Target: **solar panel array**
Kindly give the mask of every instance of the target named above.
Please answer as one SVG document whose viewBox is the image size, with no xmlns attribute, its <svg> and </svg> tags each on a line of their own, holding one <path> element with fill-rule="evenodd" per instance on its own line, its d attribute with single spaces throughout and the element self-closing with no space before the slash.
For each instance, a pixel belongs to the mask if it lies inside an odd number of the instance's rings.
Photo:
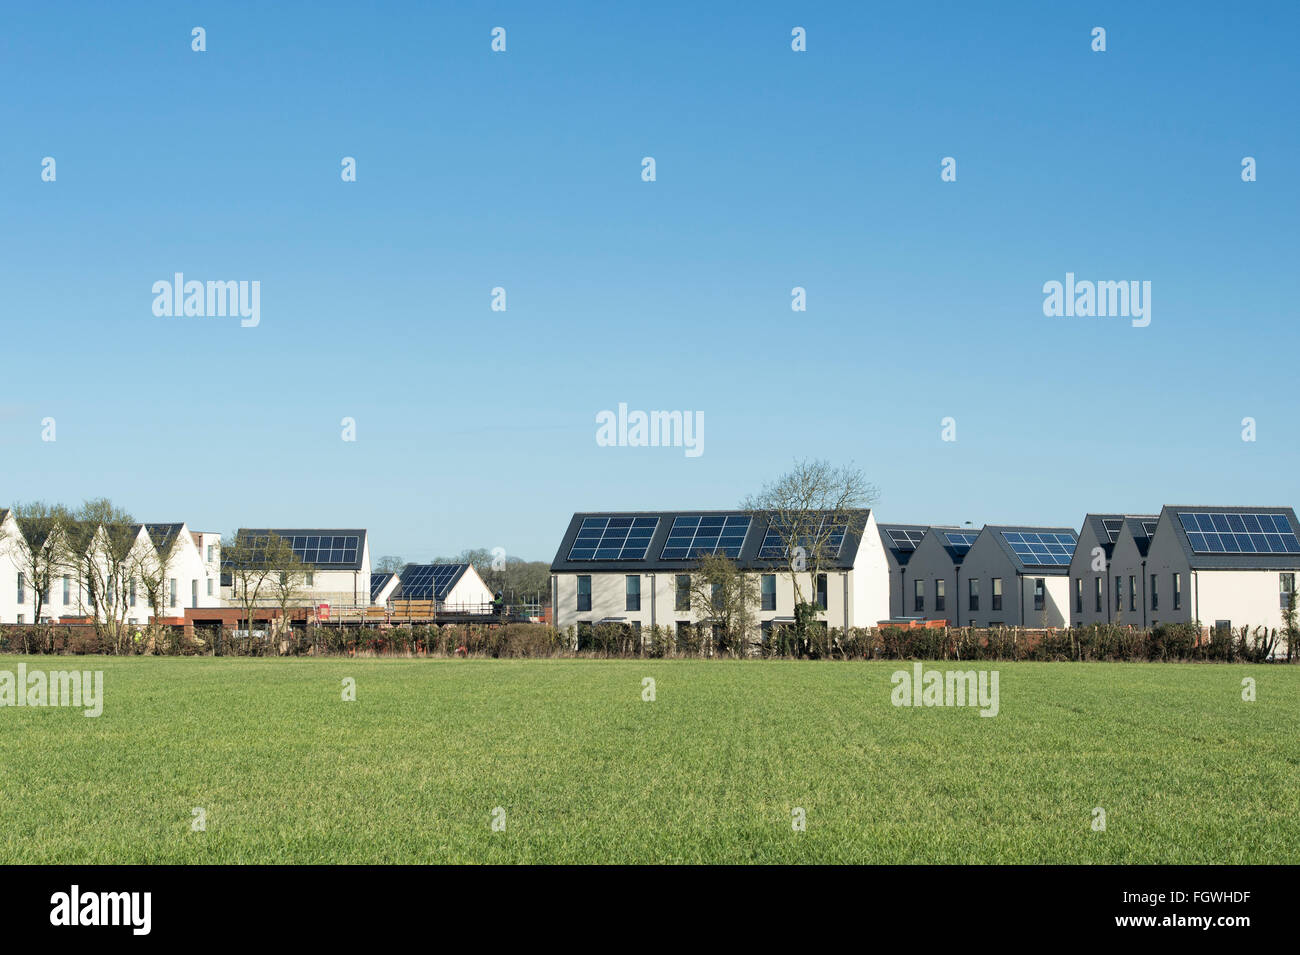
<svg viewBox="0 0 1300 955">
<path fill-rule="evenodd" d="M 1156 521 L 1144 521 L 1142 525 L 1143 530 L 1147 537 L 1153 537 L 1156 529 L 1157 523 Z"/>
<path fill-rule="evenodd" d="M 1006 531 L 1001 534 L 1015 554 L 1026 564 L 1043 566 L 1070 565 L 1077 539 L 1073 533 L 1039 532 L 1014 532 Z"/>
<path fill-rule="evenodd" d="M 958 556 L 964 556 L 978 537 L 978 533 L 960 532 L 950 532 L 945 534 L 948 543 L 953 549 Z"/>
<path fill-rule="evenodd" d="M 315 566 L 335 564 L 355 564 L 358 559 L 360 538 L 354 535 L 283 535 L 284 539 L 303 563 Z M 262 550 L 268 545 L 269 537 L 264 535 L 258 535 L 251 538 L 253 549 Z"/>
<path fill-rule="evenodd" d="M 1115 543 L 1118 535 L 1122 527 L 1123 521 L 1107 519 L 1102 522 L 1110 543 Z"/>
<path fill-rule="evenodd" d="M 908 552 L 914 551 L 924 536 L 925 530 L 907 529 L 889 529 L 888 533 L 896 548 L 901 551 Z"/>
<path fill-rule="evenodd" d="M 738 558 L 751 522 L 751 517 L 747 515 L 695 515 L 676 517 L 660 556 L 664 560 L 688 559 L 701 554 L 722 554 L 733 559 Z"/>
<path fill-rule="evenodd" d="M 786 559 L 786 541 L 791 536 L 789 528 L 773 523 L 768 527 L 758 553 L 759 559 Z M 838 557 L 844 541 L 847 525 L 842 522 L 829 523 L 823 517 L 814 539 L 822 542 L 823 546 L 822 556 L 832 558 Z M 795 545 L 811 551 L 812 546 L 807 535 L 801 535 Z"/>
<path fill-rule="evenodd" d="M 1186 532 L 1193 551 L 1199 553 L 1256 553 L 1271 554 L 1300 553 L 1300 543 L 1285 514 L 1249 513 L 1205 513 L 1179 512 L 1178 516 Z"/>
<path fill-rule="evenodd" d="M 657 517 L 604 517 L 584 519 L 569 553 L 569 560 L 643 560 L 659 521 Z"/>
<path fill-rule="evenodd" d="M 374 574 L 371 578 L 370 593 L 371 601 L 374 602 L 382 589 L 393 575 L 389 573 Z"/>
<path fill-rule="evenodd" d="M 416 565 L 406 566 L 402 575 L 402 595 L 403 599 L 418 600 L 444 599 L 465 564 L 434 564 Z"/>
</svg>

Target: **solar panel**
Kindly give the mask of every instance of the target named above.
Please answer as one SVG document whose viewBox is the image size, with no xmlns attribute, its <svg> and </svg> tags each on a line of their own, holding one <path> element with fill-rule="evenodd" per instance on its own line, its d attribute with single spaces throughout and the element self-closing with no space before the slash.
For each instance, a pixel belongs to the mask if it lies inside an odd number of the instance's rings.
<svg viewBox="0 0 1300 955">
<path fill-rule="evenodd" d="M 924 537 L 924 531 L 909 529 L 889 529 L 888 533 L 896 548 L 901 551 L 908 552 L 914 551 Z"/>
<path fill-rule="evenodd" d="M 1300 543 L 1285 514 L 1257 513 L 1219 513 L 1179 512 L 1178 514 L 1194 553 L 1243 553 L 1288 554 L 1300 553 Z"/>
<path fill-rule="evenodd" d="M 787 540 L 791 535 L 790 528 L 773 523 L 768 527 L 758 553 L 759 559 L 785 559 L 787 555 Z M 827 523 L 827 519 L 823 516 L 814 539 L 821 541 L 824 549 L 822 556 L 832 558 L 838 557 L 842 547 L 847 527 L 844 522 Z M 795 546 L 812 551 L 812 546 L 807 535 L 801 535 Z"/>
<path fill-rule="evenodd" d="M 1158 522 L 1152 521 L 1148 521 L 1146 522 L 1142 522 L 1142 528 L 1147 537 L 1153 537 Z"/>
<path fill-rule="evenodd" d="M 1115 543 L 1122 526 L 1122 520 L 1103 520 L 1103 524 L 1110 543 Z"/>
<path fill-rule="evenodd" d="M 959 556 L 964 555 L 970 548 L 978 537 L 978 534 L 965 532 L 950 532 L 945 534 L 948 543 Z"/>
<path fill-rule="evenodd" d="M 750 515 L 698 515 L 676 517 L 660 555 L 661 559 L 672 560 L 692 558 L 700 554 L 722 554 L 733 559 L 738 558 L 751 522 Z"/>
<path fill-rule="evenodd" d="M 416 600 L 444 599 L 464 565 L 460 564 L 409 565 L 402 574 L 402 598 Z"/>
<path fill-rule="evenodd" d="M 604 517 L 584 519 L 569 553 L 569 560 L 643 560 L 659 521 L 657 517 Z"/>
<path fill-rule="evenodd" d="M 389 573 L 375 574 L 371 578 L 370 592 L 371 602 L 375 601 L 378 595 L 393 575 Z"/>
<path fill-rule="evenodd" d="M 1025 563 L 1038 566 L 1069 565 L 1072 559 L 1076 539 L 1073 533 L 1039 532 L 1012 532 L 1008 531 L 1001 534 L 1016 555 Z"/>
<path fill-rule="evenodd" d="M 335 564 L 356 564 L 360 547 L 360 538 L 355 535 L 287 535 L 283 538 L 303 563 L 315 566 Z M 251 538 L 253 547 L 257 550 L 265 549 L 269 541 L 269 535 L 257 535 Z"/>
</svg>

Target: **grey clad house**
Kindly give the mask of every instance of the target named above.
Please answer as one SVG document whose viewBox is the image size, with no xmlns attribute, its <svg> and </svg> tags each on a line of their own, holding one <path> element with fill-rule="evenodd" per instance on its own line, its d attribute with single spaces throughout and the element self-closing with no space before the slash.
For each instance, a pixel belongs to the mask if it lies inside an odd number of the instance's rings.
<svg viewBox="0 0 1300 955">
<path fill-rule="evenodd" d="M 973 527 L 962 528 L 930 526 L 924 533 L 906 563 L 905 580 L 899 580 L 904 595 L 901 616 L 946 621 L 952 626 L 964 625 L 962 609 L 957 603 L 956 596 L 966 554 L 979 535 Z"/>
<path fill-rule="evenodd" d="M 986 524 L 962 560 L 959 596 L 962 626 L 1065 627 L 1068 623 L 1069 570 L 1077 541 L 1076 531 L 1068 527 L 1038 527 Z"/>
<path fill-rule="evenodd" d="M 1293 508 L 1282 506 L 1246 506 L 1172 505 L 1163 507 L 1159 516 L 1126 523 L 1117 542 L 1110 568 L 1111 581 L 1122 585 L 1120 622 L 1142 627 L 1161 623 L 1199 621 L 1202 627 L 1264 627 L 1277 630 L 1284 626 L 1283 611 L 1293 598 L 1296 576 L 1300 571 L 1300 529 Z M 1141 534 L 1149 535 L 1144 547 Z"/>
<path fill-rule="evenodd" d="M 1123 574 L 1113 569 L 1118 552 L 1120 565 L 1125 566 L 1133 560 L 1143 558 L 1158 516 L 1109 513 L 1091 513 L 1085 516 L 1069 572 L 1070 622 L 1072 626 L 1087 626 L 1118 622 L 1127 614 L 1124 593 L 1135 585 Z"/>
</svg>

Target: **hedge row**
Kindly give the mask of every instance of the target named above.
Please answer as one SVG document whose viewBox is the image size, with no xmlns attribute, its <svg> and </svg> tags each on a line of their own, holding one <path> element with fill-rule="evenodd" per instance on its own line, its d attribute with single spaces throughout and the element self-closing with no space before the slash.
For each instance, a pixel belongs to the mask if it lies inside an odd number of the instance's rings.
<svg viewBox="0 0 1300 955">
<path fill-rule="evenodd" d="M 788 632 L 777 632 L 761 644 L 729 646 L 702 627 L 681 633 L 662 627 L 646 628 L 639 634 L 622 624 L 563 631 L 542 624 L 509 624 L 502 626 L 470 625 L 396 627 L 391 629 L 318 627 L 296 632 L 287 640 L 267 640 L 201 630 L 193 639 L 175 631 L 131 643 L 131 655 L 205 655 L 264 656 L 287 655 L 368 656 L 373 655 L 514 658 L 570 657 L 621 658 L 761 657 L 766 658 L 1081 661 L 1188 661 L 1259 662 L 1289 649 L 1285 635 L 1262 629 L 1214 632 L 1207 640 L 1195 624 L 1163 624 L 1149 630 L 1104 626 L 1034 632 L 1016 628 L 972 629 L 866 628 L 815 630 L 802 645 Z M 114 654 L 114 644 L 89 626 L 46 625 L 0 628 L 0 652 L 36 654 Z M 1288 658 L 1300 659 L 1300 641 L 1295 641 Z"/>
</svg>

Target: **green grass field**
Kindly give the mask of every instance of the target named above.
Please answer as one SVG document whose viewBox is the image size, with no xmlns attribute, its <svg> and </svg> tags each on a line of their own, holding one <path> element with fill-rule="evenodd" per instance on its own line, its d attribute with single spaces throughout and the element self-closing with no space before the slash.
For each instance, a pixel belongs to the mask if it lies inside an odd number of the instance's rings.
<svg viewBox="0 0 1300 955">
<path fill-rule="evenodd" d="M 890 674 L 910 663 L 535 660 L 531 661 L 0 657 L 0 669 L 103 669 L 104 715 L 92 719 L 70 709 L 0 708 L 0 863 L 382 862 L 1274 863 L 1300 863 L 1300 666 L 978 663 L 1000 672 L 1000 714 L 982 719 L 975 708 L 895 708 L 890 701 Z M 1241 701 L 1241 679 L 1256 678 L 1258 702 Z M 356 679 L 356 702 L 341 701 L 343 678 Z M 642 701 L 642 677 L 655 678 L 657 700 Z M 1106 809 L 1106 832 L 1091 830 L 1094 806 Z M 206 832 L 190 830 L 195 806 L 206 811 Z M 505 809 L 505 831 L 491 829 L 494 808 Z M 806 831 L 792 830 L 793 809 L 806 812 Z"/>
</svg>

